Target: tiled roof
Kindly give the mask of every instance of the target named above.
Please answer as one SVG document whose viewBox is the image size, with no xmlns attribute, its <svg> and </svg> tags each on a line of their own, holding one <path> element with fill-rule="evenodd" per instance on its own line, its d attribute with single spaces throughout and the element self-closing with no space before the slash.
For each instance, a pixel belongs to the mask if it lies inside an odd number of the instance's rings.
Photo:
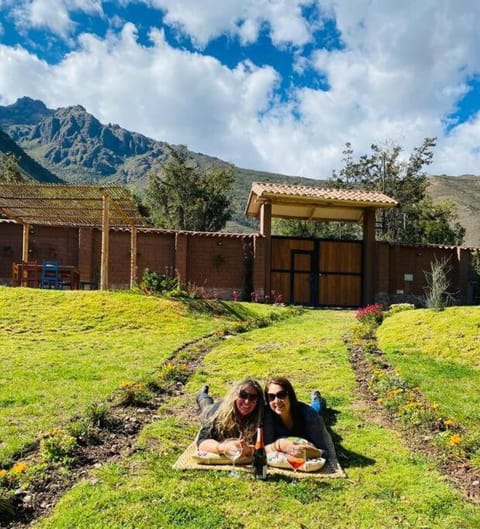
<svg viewBox="0 0 480 529">
<path fill-rule="evenodd" d="M 371 203 L 377 206 L 383 205 L 386 206 L 396 206 L 398 202 L 386 195 L 380 192 L 354 189 L 319 188 L 308 186 L 299 186 L 287 184 L 269 183 L 258 183 L 256 182 L 252 184 L 252 191 L 259 196 L 271 196 L 294 197 L 309 198 L 340 201 L 352 202 Z"/>
<path fill-rule="evenodd" d="M 357 189 L 346 189 L 324 188 L 309 186 L 299 186 L 287 184 L 267 183 L 254 183 L 252 185 L 245 213 L 249 216 L 259 216 L 263 204 L 267 202 L 271 204 L 271 216 L 277 218 L 310 220 L 317 221 L 333 221 L 362 222 L 366 209 L 379 208 L 392 208 L 398 205 L 397 201 L 380 192 Z"/>
</svg>

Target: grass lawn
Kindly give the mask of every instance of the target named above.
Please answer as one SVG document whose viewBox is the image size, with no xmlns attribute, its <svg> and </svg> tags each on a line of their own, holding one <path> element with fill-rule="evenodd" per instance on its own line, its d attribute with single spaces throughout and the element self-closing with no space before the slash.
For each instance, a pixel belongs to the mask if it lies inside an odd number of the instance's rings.
<svg viewBox="0 0 480 529">
<path fill-rule="evenodd" d="M 386 319 L 380 327 L 377 334 L 380 347 L 405 380 L 413 386 L 418 386 L 430 401 L 437 403 L 444 416 L 458 421 L 480 440 L 480 307 L 452 307 L 440 312 L 427 309 L 401 312 Z"/>
<path fill-rule="evenodd" d="M 43 432 L 67 422 L 73 415 L 84 412 L 89 404 L 106 400 L 122 382 L 141 379 L 160 366 L 176 348 L 188 341 L 227 327 L 238 321 L 252 319 L 281 309 L 258 304 L 228 304 L 201 302 L 189 305 L 179 302 L 128 292 L 45 291 L 34 289 L 0 287 L 0 412 L 0 466 L 28 446 Z"/>
<path fill-rule="evenodd" d="M 478 508 L 464 500 L 435 469 L 432 463 L 408 450 L 399 434 L 385 427 L 373 417 L 369 408 L 356 395 L 356 384 L 341 337 L 354 321 L 354 313 L 346 311 L 307 311 L 302 315 L 276 323 L 269 327 L 230 337 L 208 353 L 200 367 L 187 384 L 184 395 L 174 398 L 159 411 L 160 419 L 143 430 L 137 442 L 137 452 L 122 461 L 106 465 L 79 483 L 63 497 L 52 516 L 38 522 L 38 528 L 56 528 L 121 528 L 264 529 L 312 529 L 322 527 L 334 529 L 409 528 L 480 529 Z M 285 374 L 292 380 L 301 400 L 307 400 L 312 389 L 320 389 L 336 412 L 335 437 L 340 458 L 348 478 L 317 481 L 307 479 L 292 487 L 289 477 L 273 477 L 265 482 L 254 482 L 247 473 L 238 480 L 221 471 L 175 471 L 170 467 L 193 438 L 198 427 L 198 420 L 193 416 L 194 396 L 200 385 L 208 381 L 213 396 L 221 397 L 231 382 L 249 374 L 262 379 L 270 373 Z"/>
</svg>

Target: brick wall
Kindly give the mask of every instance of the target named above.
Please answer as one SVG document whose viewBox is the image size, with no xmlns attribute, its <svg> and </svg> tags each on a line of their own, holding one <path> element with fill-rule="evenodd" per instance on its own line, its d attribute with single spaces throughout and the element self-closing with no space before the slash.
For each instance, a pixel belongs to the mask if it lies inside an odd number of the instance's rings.
<svg viewBox="0 0 480 529">
<path fill-rule="evenodd" d="M 137 282 L 141 280 L 144 270 L 148 268 L 160 274 L 178 272 L 182 281 L 202 288 L 208 295 L 218 295 L 224 299 L 231 299 L 235 289 L 247 300 L 253 290 L 262 300 L 265 275 L 264 265 L 265 238 L 260 234 L 248 235 L 220 233 L 203 233 L 140 229 L 137 234 Z M 461 304 L 472 303 L 478 289 L 471 265 L 471 250 L 447 247 L 397 245 L 377 241 L 376 246 L 375 279 L 375 299 L 386 304 L 407 301 L 417 302 L 425 293 L 425 272 L 430 270 L 432 260 L 449 258 L 451 289 Z M 78 266 L 81 280 L 91 281 L 100 268 L 102 232 L 97 229 L 32 226 L 30 232 L 30 260 L 58 259 L 62 264 Z M 111 288 L 130 288 L 130 256 L 131 236 L 129 231 L 112 229 L 110 233 L 109 284 Z M 11 222 L 0 222 L 0 283 L 10 284 L 12 263 L 21 261 L 22 251 L 22 226 Z M 245 275 L 248 268 L 248 248 L 252 253 L 250 274 Z"/>
</svg>

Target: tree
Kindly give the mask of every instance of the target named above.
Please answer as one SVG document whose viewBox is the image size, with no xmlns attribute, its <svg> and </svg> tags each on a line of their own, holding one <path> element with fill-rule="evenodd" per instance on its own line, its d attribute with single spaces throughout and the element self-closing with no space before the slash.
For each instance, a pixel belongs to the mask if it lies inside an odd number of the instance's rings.
<svg viewBox="0 0 480 529">
<path fill-rule="evenodd" d="M 347 143 L 344 152 L 344 166 L 338 173 L 334 172 L 330 181 L 330 186 L 349 188 L 359 187 L 369 190 L 381 191 L 399 202 L 399 208 L 377 211 L 377 226 L 379 226 L 379 238 L 386 240 L 411 243 L 461 244 L 466 231 L 458 222 L 454 205 L 448 201 L 434 204 L 427 194 L 428 182 L 424 168 L 432 162 L 436 138 L 426 137 L 421 146 L 415 148 L 407 160 L 401 158 L 402 149 L 399 145 L 390 143 L 382 148 L 376 145 L 371 145 L 371 153 L 361 156 L 358 161 L 353 161 L 353 151 L 351 144 Z"/>
<path fill-rule="evenodd" d="M 227 220 L 231 219 L 230 202 L 228 195 L 234 181 L 233 167 L 203 169 L 190 157 L 187 148 L 182 146 L 178 149 L 168 148 L 170 159 L 158 174 L 150 173 L 149 178 L 149 185 L 146 195 L 146 202 L 150 209 L 150 216 L 154 226 L 166 228 L 199 231 L 217 231 L 224 227 Z"/>
<path fill-rule="evenodd" d="M 325 221 L 312 221 L 296 219 L 291 220 L 281 219 L 272 219 L 272 234 L 294 237 L 299 237 L 350 240 L 354 240 L 361 239 L 362 235 L 362 228 L 357 224 L 349 222 Z"/>
<path fill-rule="evenodd" d="M 0 153 L 0 182 L 7 183 L 23 183 L 27 181 L 21 172 L 16 156 L 12 153 Z"/>
</svg>

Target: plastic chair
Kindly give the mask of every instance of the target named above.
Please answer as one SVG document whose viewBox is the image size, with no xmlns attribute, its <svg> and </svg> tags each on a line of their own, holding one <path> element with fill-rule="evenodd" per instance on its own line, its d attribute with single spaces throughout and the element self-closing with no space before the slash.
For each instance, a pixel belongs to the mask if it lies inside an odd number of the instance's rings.
<svg viewBox="0 0 480 529">
<path fill-rule="evenodd" d="M 45 261 L 42 263 L 41 288 L 52 288 L 59 289 L 63 288 L 63 284 L 60 272 L 59 265 L 59 261 Z"/>
</svg>

